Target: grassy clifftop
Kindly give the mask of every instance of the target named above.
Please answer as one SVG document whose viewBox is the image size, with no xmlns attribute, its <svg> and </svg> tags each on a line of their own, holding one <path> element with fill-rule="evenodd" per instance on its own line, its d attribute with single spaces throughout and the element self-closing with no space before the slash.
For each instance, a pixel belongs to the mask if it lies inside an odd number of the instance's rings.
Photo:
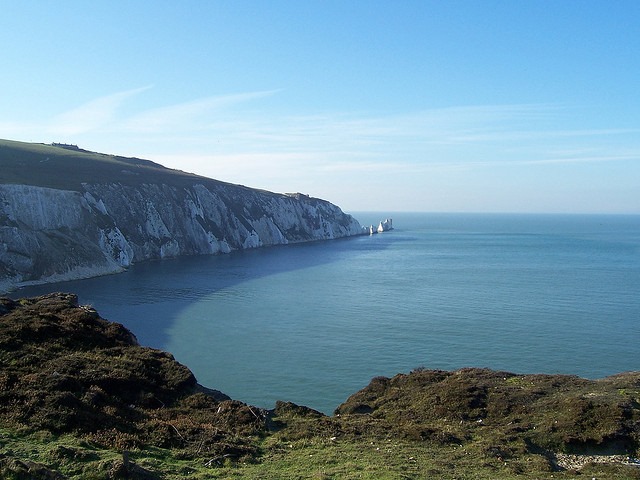
<svg viewBox="0 0 640 480">
<path fill-rule="evenodd" d="M 482 369 L 466 369 L 453 372 L 419 370 L 391 378 L 379 377 L 340 406 L 331 417 L 301 406 L 281 401 L 270 412 L 232 400 L 223 394 L 198 385 L 191 372 L 167 353 L 139 346 L 133 335 L 121 325 L 104 320 L 91 308 L 79 306 L 75 295 L 57 294 L 19 300 L 0 299 L 0 479 L 108 479 L 313 478 L 317 479 L 368 478 L 577 478 L 640 479 L 640 469 L 635 461 L 640 443 L 640 373 L 627 373 L 596 381 L 558 375 L 519 375 Z"/>
<path fill-rule="evenodd" d="M 213 180 L 177 170 L 169 169 L 151 161 L 110 155 L 92 152 L 68 145 L 29 143 L 6 140 L 0 140 L 0 183 L 21 184 L 76 191 L 81 190 L 81 183 L 121 183 L 127 185 L 136 185 L 142 183 L 162 183 L 179 186 L 192 185 L 197 182 L 215 182 Z"/>
</svg>

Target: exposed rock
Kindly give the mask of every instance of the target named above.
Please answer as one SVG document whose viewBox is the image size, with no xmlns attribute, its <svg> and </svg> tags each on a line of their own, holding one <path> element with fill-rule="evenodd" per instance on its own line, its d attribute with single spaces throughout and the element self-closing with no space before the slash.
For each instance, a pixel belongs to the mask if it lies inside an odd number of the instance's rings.
<svg viewBox="0 0 640 480">
<path fill-rule="evenodd" d="M 392 219 L 386 219 L 382 221 L 381 221 L 377 229 L 377 232 L 380 233 L 388 231 L 393 230 L 393 223 Z"/>
<path fill-rule="evenodd" d="M 550 458 L 556 453 L 605 456 L 636 456 L 640 445 L 640 372 L 631 372 L 596 380 L 589 380 L 567 375 L 521 375 L 484 369 L 469 368 L 451 372 L 435 370 L 418 370 L 408 374 L 399 374 L 392 378 L 376 377 L 367 387 L 351 396 L 347 401 L 336 409 L 337 415 L 367 414 L 378 427 L 408 438 L 432 440 L 452 438 L 459 444 L 475 438 L 485 438 L 487 454 L 503 457 L 525 452 L 542 453 Z"/>
<path fill-rule="evenodd" d="M 222 393 L 200 387 L 190 370 L 179 363 L 168 353 L 138 345 L 133 335 L 122 325 L 104 320 L 93 310 L 78 305 L 76 295 L 58 293 L 35 298 L 16 301 L 1 298 L 0 329 L 0 425 L 50 431 L 57 434 L 69 432 L 77 434 L 99 444 L 123 450 L 149 445 L 184 449 L 187 456 L 192 449 L 218 454 L 230 451 L 251 454 L 255 448 L 246 438 L 265 430 L 265 415 L 261 410 L 230 399 Z"/>
<path fill-rule="evenodd" d="M 236 250 L 357 235 L 365 232 L 357 221 L 329 202 L 300 194 L 278 194 L 226 183 L 173 170 L 146 161 L 101 155 L 74 149 L 3 141 L 0 145 L 0 160 L 4 163 L 0 176 L 0 292 L 21 284 L 61 281 L 118 272 L 135 262 L 176 256 L 227 253 Z M 137 175 L 123 175 L 123 166 L 136 171 Z"/>
<path fill-rule="evenodd" d="M 372 235 L 377 233 L 381 233 L 393 230 L 393 223 L 392 219 L 386 219 L 381 221 L 377 227 L 374 227 L 374 225 L 367 227 L 363 227 L 364 232 Z"/>
<path fill-rule="evenodd" d="M 0 474 L 1 478 L 8 478 L 18 480 L 65 480 L 68 478 L 58 472 L 38 463 L 27 460 L 21 460 L 9 457 L 5 458 L 3 454 L 0 454 Z"/>
</svg>

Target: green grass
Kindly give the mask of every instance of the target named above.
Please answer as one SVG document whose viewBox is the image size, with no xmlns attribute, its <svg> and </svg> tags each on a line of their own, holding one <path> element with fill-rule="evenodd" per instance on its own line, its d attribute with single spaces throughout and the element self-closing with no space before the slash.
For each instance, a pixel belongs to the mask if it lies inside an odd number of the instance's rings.
<svg viewBox="0 0 640 480">
<path fill-rule="evenodd" d="M 444 447 L 388 439 L 384 440 L 365 438 L 357 440 L 350 439 L 310 438 L 293 442 L 285 441 L 277 434 L 263 440 L 260 446 L 263 451 L 263 456 L 249 462 L 213 461 L 205 457 L 197 459 L 180 459 L 170 449 L 150 448 L 129 453 L 130 462 L 157 478 L 175 480 L 187 478 L 196 480 L 241 478 L 270 480 L 299 479 L 360 479 L 367 480 L 436 478 L 445 480 L 480 479 L 537 479 L 546 478 L 565 479 L 588 478 L 630 480 L 640 478 L 640 472 L 632 467 L 600 466 L 587 466 L 579 474 L 574 471 L 551 472 L 545 460 L 536 455 L 527 455 L 517 460 L 504 461 L 484 456 L 472 446 L 455 445 Z M 122 452 L 101 448 L 68 435 L 58 437 L 45 433 L 18 433 L 0 428 L 0 462 L 9 458 L 46 465 L 73 480 L 106 480 L 122 461 Z M 11 479 L 10 475 L 0 464 L 0 477 Z"/>
<path fill-rule="evenodd" d="M 640 479 L 640 467 L 623 464 L 627 454 L 638 458 L 640 451 L 640 372 L 630 372 L 595 381 L 560 375 L 517 375 L 485 369 L 464 369 L 453 372 L 426 370 L 373 379 L 367 387 L 349 397 L 333 417 L 287 402 L 277 402 L 274 411 L 266 412 L 222 396 L 202 394 L 191 372 L 167 354 L 138 346 L 123 326 L 105 321 L 96 313 L 78 305 L 76 295 L 53 294 L 23 301 L 0 299 L 0 480 L 58 480 L 57 472 L 73 480 L 236 479 L 495 479 Z"/>
<path fill-rule="evenodd" d="M 162 183 L 181 186 L 193 185 L 194 181 L 213 181 L 191 174 L 166 168 L 150 161 L 91 152 L 83 150 L 74 150 L 58 146 L 33 143 L 26 143 L 0 139 L 0 184 L 21 184 L 69 190 L 81 190 L 81 183 L 120 183 L 130 185 L 137 185 L 141 183 Z"/>
</svg>

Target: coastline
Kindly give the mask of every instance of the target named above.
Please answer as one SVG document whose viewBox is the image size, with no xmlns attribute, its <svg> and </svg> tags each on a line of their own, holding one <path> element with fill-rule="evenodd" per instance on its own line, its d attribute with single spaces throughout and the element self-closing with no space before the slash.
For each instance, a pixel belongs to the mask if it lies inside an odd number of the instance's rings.
<svg viewBox="0 0 640 480">
<path fill-rule="evenodd" d="M 372 478 L 432 476 L 445 479 L 459 478 L 460 472 L 478 478 L 513 478 L 525 474 L 534 478 L 572 478 L 576 474 L 605 479 L 637 479 L 639 474 L 640 416 L 640 372 L 625 372 L 595 381 L 570 375 L 518 374 L 484 368 L 467 368 L 451 371 L 419 368 L 405 374 L 372 377 L 368 385 L 351 395 L 330 415 L 282 399 L 270 410 L 233 400 L 221 392 L 201 387 L 193 373 L 167 352 L 140 346 L 133 334 L 122 325 L 104 320 L 95 309 L 79 304 L 77 295 L 57 293 L 34 298 L 0 299 L 0 343 L 4 344 L 0 381 L 11 388 L 0 389 L 0 430 L 4 451 L 0 458 L 0 477 L 26 471 L 30 478 L 82 479 L 100 472 L 97 479 L 134 478 L 175 480 L 198 474 L 273 479 L 287 477 L 304 478 L 316 470 L 343 478 L 345 473 L 369 471 Z"/>
</svg>

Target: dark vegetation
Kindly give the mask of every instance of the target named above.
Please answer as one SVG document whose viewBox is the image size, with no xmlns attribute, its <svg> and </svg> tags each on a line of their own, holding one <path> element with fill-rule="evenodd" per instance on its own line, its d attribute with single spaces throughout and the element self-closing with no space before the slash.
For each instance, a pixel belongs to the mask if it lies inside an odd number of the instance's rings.
<svg viewBox="0 0 640 480">
<path fill-rule="evenodd" d="M 95 183 L 104 184 L 119 183 L 125 185 L 136 186 L 144 183 L 151 184 L 163 184 L 179 187 L 189 187 L 197 183 L 208 185 L 229 185 L 224 182 L 169 168 L 148 160 L 98 153 L 59 144 L 51 144 L 29 143 L 0 139 L 0 158 L 1 162 L 0 183 L 30 185 L 65 190 L 82 191 L 82 183 Z"/>
<path fill-rule="evenodd" d="M 595 381 L 560 375 L 519 375 L 482 369 L 465 369 L 453 372 L 420 369 L 391 378 L 377 377 L 365 388 L 353 395 L 330 417 L 305 407 L 281 401 L 270 412 L 232 400 L 223 394 L 200 386 L 190 371 L 167 353 L 141 346 L 124 326 L 101 319 L 95 310 L 78 304 L 74 294 L 53 294 L 31 299 L 0 299 L 0 479 L 120 478 L 504 478 L 573 478 L 577 475 L 601 478 L 640 478 L 640 468 L 635 464 L 640 444 L 640 373 L 626 373 Z"/>
<path fill-rule="evenodd" d="M 252 438 L 264 430 L 264 414 L 259 410 L 232 400 L 219 392 L 200 387 L 190 370 L 180 364 L 168 353 L 139 346 L 134 336 L 120 324 L 105 321 L 91 308 L 78 306 L 76 296 L 68 294 L 53 294 L 34 299 L 0 300 L 0 421 L 3 426 L 18 430 L 45 431 L 58 435 L 72 433 L 92 444 L 123 451 L 151 446 L 177 449 L 183 457 L 206 456 L 217 458 L 253 456 L 258 452 Z"/>
<path fill-rule="evenodd" d="M 366 388 L 349 398 L 335 413 L 344 414 L 365 412 L 380 428 L 410 439 L 459 444 L 479 440 L 486 452 L 504 458 L 511 458 L 528 452 L 541 453 L 552 458 L 554 452 L 591 455 L 636 454 L 640 439 L 640 373 L 628 373 L 593 381 L 571 376 L 551 375 L 520 375 L 483 369 L 464 369 L 454 372 L 418 370 L 408 375 L 401 374 L 391 378 L 376 378 Z"/>
</svg>

